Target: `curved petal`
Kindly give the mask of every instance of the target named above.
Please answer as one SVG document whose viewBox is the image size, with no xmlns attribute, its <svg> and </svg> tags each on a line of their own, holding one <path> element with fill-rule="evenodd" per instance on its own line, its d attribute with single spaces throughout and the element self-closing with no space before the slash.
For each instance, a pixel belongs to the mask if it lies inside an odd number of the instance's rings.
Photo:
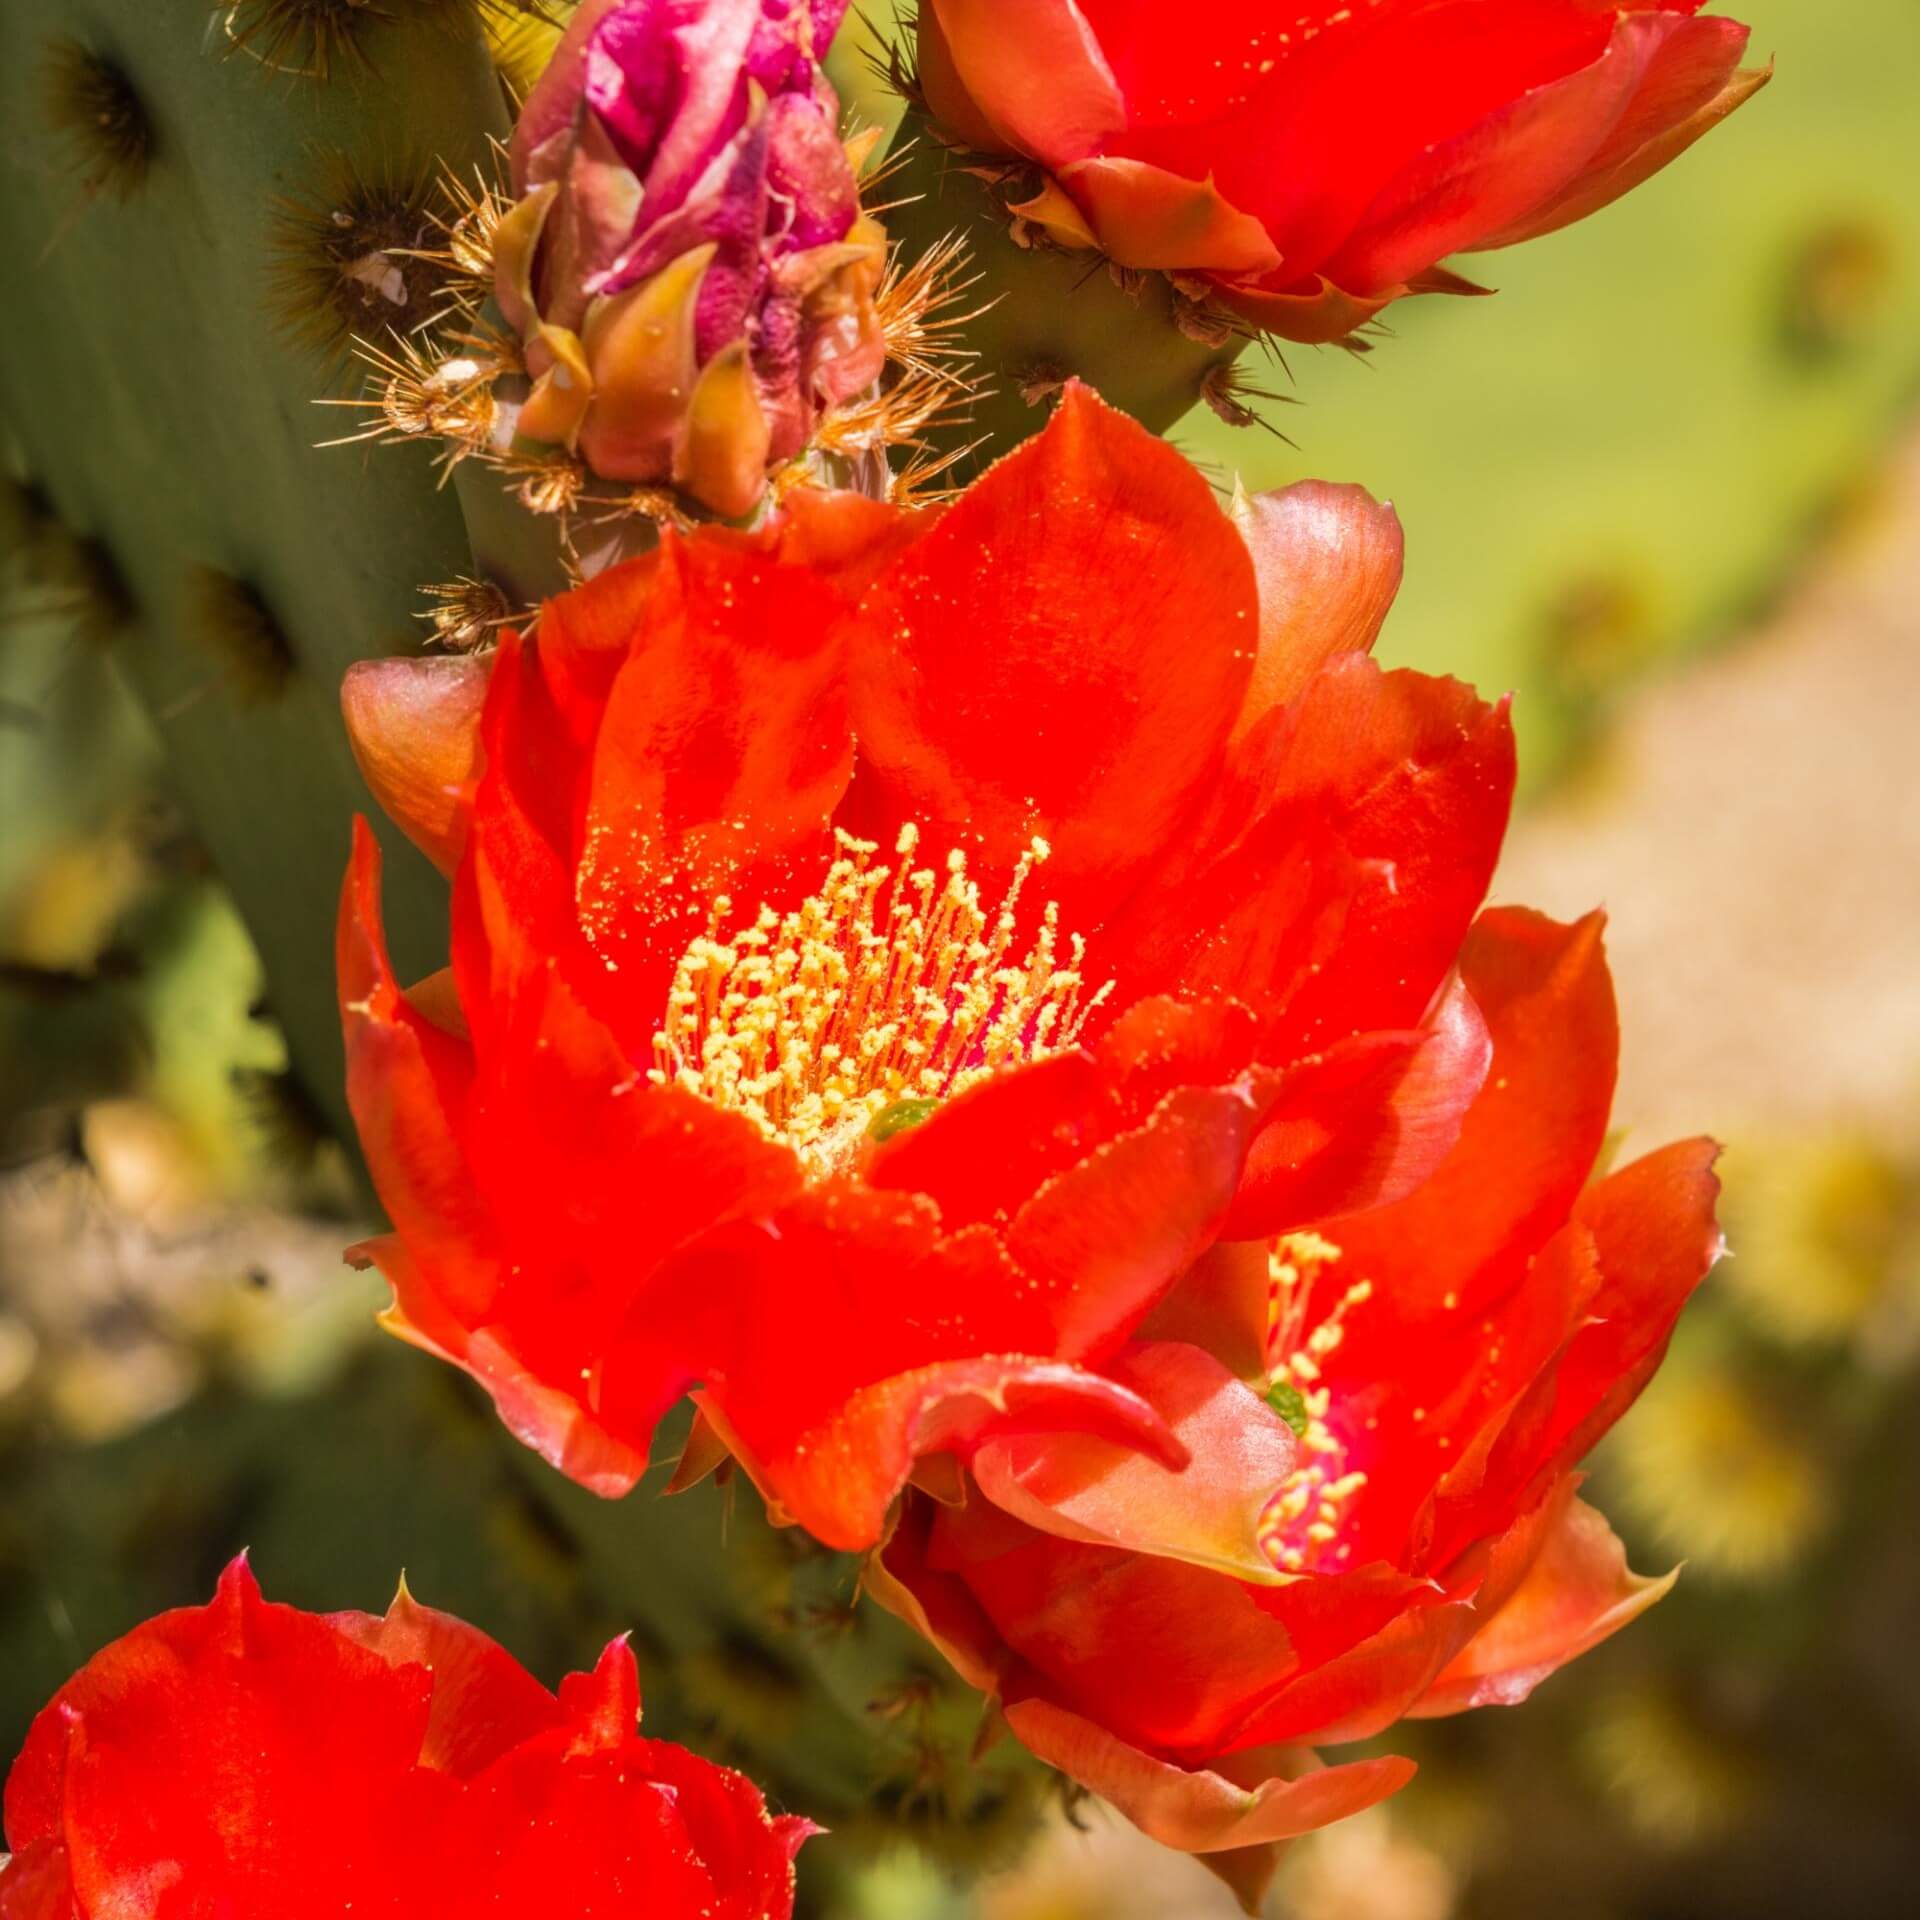
<svg viewBox="0 0 1920 1920">
<path fill-rule="evenodd" d="M 1277 1076 L 1253 1075 L 1243 1084 L 1222 1088 L 1183 1088 L 1169 1094 L 1143 1125 L 1103 1143 L 1078 1165 L 1052 1179 L 1029 1199 L 1006 1229 L 1005 1246 L 1026 1287 L 1047 1303 L 1054 1351 L 1073 1359 L 1110 1351 L 1214 1238 L 1235 1199 L 1248 1149 L 1272 1104 Z"/>
<path fill-rule="evenodd" d="M 0 1857 L 0 1920 L 83 1920 L 74 1904 L 70 1865 L 64 1844 L 49 1836 L 21 1846 L 11 1857 Z"/>
<path fill-rule="evenodd" d="M 1345 1250 L 1348 1266 L 1369 1276 L 1396 1318 L 1410 1320 L 1444 1311 L 1471 1315 L 1513 1283 L 1520 1268 L 1567 1217 L 1605 1140 L 1618 1056 L 1618 1024 L 1598 913 L 1568 927 L 1523 909 L 1492 909 L 1478 919 L 1461 954 L 1462 978 L 1486 1022 L 1493 1048 L 1486 1080 L 1444 1165 L 1417 1191 L 1394 1206 L 1326 1222 L 1317 1230 Z"/>
<path fill-rule="evenodd" d="M 445 875 L 453 873 L 463 846 L 479 747 L 479 722 L 492 663 L 472 654 L 365 661 L 350 666 L 342 684 L 342 708 L 355 760 L 381 808 Z"/>
<path fill-rule="evenodd" d="M 975 1448 L 1006 1436 L 1085 1435 L 1122 1453 L 1143 1451 L 1174 1473 L 1186 1463 L 1180 1444 L 1147 1401 L 1107 1378 L 1071 1366 L 1013 1355 L 933 1364 L 853 1391 L 843 1406 L 772 1454 L 758 1452 L 722 1412 L 717 1391 L 697 1395 L 698 1404 L 762 1493 L 776 1524 L 799 1523 L 827 1547 L 863 1552 L 882 1540 L 889 1510 L 921 1456 L 946 1451 L 970 1458 Z M 753 1431 L 768 1426 L 755 1414 Z"/>
<path fill-rule="evenodd" d="M 1432 1717 L 1484 1706 L 1519 1704 L 1544 1679 L 1639 1616 L 1666 1595 L 1678 1577 L 1678 1569 L 1661 1578 L 1644 1578 L 1629 1571 L 1624 1550 L 1602 1514 L 1578 1499 L 1567 1502 L 1524 1579 L 1496 1614 L 1408 1710 L 1411 1717 Z"/>
<path fill-rule="evenodd" d="M 616 1403 L 679 1371 L 707 1382 L 699 1405 L 772 1500 L 830 1544 L 861 1548 L 877 1540 L 887 1508 L 923 1451 L 968 1450 L 1001 1419 L 1009 1431 L 1081 1427 L 1180 1459 L 1179 1447 L 1144 1400 L 1115 1383 L 1062 1364 L 1061 1316 L 1074 1309 L 1072 1276 L 1062 1289 L 1022 1276 L 984 1226 L 944 1239 L 926 1201 L 838 1182 L 810 1189 L 761 1223 L 739 1223 L 709 1235 L 670 1264 L 612 1344 L 603 1393 Z"/>
<path fill-rule="evenodd" d="M 1591 1234 L 1602 1282 L 1591 1303 L 1591 1317 L 1572 1342 L 1559 1373 L 1551 1436 L 1557 1457 L 1571 1462 L 1585 1453 L 1630 1406 L 1662 1358 L 1681 1309 L 1726 1249 L 1715 1211 L 1720 1184 L 1712 1169 L 1721 1149 L 1705 1139 L 1678 1143 L 1646 1156 L 1588 1189 L 1575 1205 L 1573 1220 Z"/>
<path fill-rule="evenodd" d="M 616 1437 L 591 1414 L 586 1403 L 586 1380 L 573 1392 L 553 1386 L 515 1354 L 499 1332 L 489 1326 L 469 1327 L 451 1313 L 433 1281 L 414 1261 L 405 1241 L 395 1234 L 370 1241 L 357 1251 L 377 1265 L 393 1292 L 392 1305 L 378 1316 L 380 1326 L 396 1337 L 466 1372 L 487 1392 L 507 1430 L 561 1473 L 605 1498 L 620 1498 L 635 1486 L 649 1464 L 645 1442 L 651 1429 L 642 1429 L 638 1447 Z M 684 1377 L 673 1384 L 673 1398 L 685 1387 Z"/>
<path fill-rule="evenodd" d="M 1492 1051 L 1481 1012 L 1457 978 L 1445 988 L 1425 1028 L 1413 1033 L 1372 1033 L 1341 1042 L 1280 1075 L 1280 1093 L 1247 1157 L 1242 1185 L 1221 1235 L 1232 1240 L 1265 1237 L 1338 1211 L 1391 1204 L 1419 1188 L 1446 1160 L 1487 1076 Z"/>
<path fill-rule="evenodd" d="M 1212 296 L 1235 315 L 1263 331 L 1300 344 L 1328 345 L 1351 339 L 1396 300 L 1421 289 L 1398 284 L 1363 295 L 1344 289 L 1323 274 L 1315 274 L 1298 283 L 1275 288 L 1242 281 L 1222 280 L 1213 282 Z M 1463 287 L 1432 290 L 1485 291 Z"/>
<path fill-rule="evenodd" d="M 1003 1510 L 1035 1528 L 1068 1539 L 1176 1558 L 1242 1579 L 1277 1583 L 1280 1577 L 1258 1542 L 1261 1518 L 1298 1460 L 1299 1446 L 1292 1429 L 1253 1391 L 1200 1349 L 1182 1344 L 1135 1342 L 1108 1361 L 1105 1373 L 1149 1401 L 1191 1457 L 1178 1473 L 1131 1448 L 1083 1435 L 994 1439 L 976 1450 L 970 1467 L 980 1491 Z"/>
<path fill-rule="evenodd" d="M 1009 1725 L 1030 1751 L 1110 1802 L 1152 1838 L 1181 1852 L 1208 1853 L 1265 1845 L 1301 1836 L 1378 1803 L 1408 1783 L 1416 1769 L 1412 1761 L 1393 1756 L 1267 1778 L 1250 1787 L 1211 1768 L 1185 1769 L 1153 1758 L 1078 1714 L 1040 1698 L 1009 1702 L 1004 1709 Z"/>
<path fill-rule="evenodd" d="M 1684 20 L 1671 12 L 1634 12 L 1616 21 L 1607 46 L 1582 69 L 1526 92 L 1469 130 L 1425 150 L 1384 187 L 1321 269 L 1336 283 L 1364 291 L 1406 281 L 1451 253 L 1474 245 L 1482 236 L 1520 219 L 1557 195 L 1580 173 L 1621 120 L 1665 41 Z"/>
<path fill-rule="evenodd" d="M 1207 1087 L 1230 1097 L 1212 1108 L 1232 1131 L 1236 1099 L 1255 1090 L 1245 1071 L 1255 1049 L 1253 1020 L 1246 1010 L 1227 1002 L 1181 1002 L 1155 996 L 1130 1005 L 1094 1043 L 998 1073 L 942 1104 L 925 1122 L 888 1140 L 868 1161 L 864 1176 L 871 1186 L 924 1193 L 939 1206 L 946 1229 L 1010 1218 L 1049 1181 L 1070 1171 L 1123 1132 L 1145 1126 L 1170 1094 Z"/>
<path fill-rule="evenodd" d="M 1052 848 L 1039 883 L 1062 904 L 1062 925 L 1087 927 L 1169 839 L 1209 780 L 1246 685 L 1258 601 L 1251 560 L 1200 475 L 1175 450 L 1073 383 L 1044 430 L 997 464 L 893 564 L 864 602 L 853 660 L 854 712 L 868 812 L 861 829 L 887 841 L 900 820 L 920 822 L 930 847 L 977 846 L 986 878 L 1007 874 L 1036 835 Z"/>
<path fill-rule="evenodd" d="M 923 1564 L 930 1573 L 959 1579 L 1021 1669 L 1009 1672 L 1009 1693 L 1041 1692 L 1126 1740 L 1189 1764 L 1260 1739 L 1254 1718 L 1263 1702 L 1381 1632 L 1402 1615 L 1443 1601 L 1440 1587 L 1381 1564 L 1257 1585 L 1180 1559 L 1090 1544 L 1037 1530 L 982 1499 L 935 1513 Z"/>
<path fill-rule="evenodd" d="M 421 1765 L 465 1779 L 477 1774 L 507 1751 L 562 1724 L 556 1698 L 490 1637 L 454 1615 L 415 1602 L 403 1581 L 385 1616 L 345 1613 L 326 1616 L 331 1627 L 392 1665 L 418 1667 L 432 1676 L 432 1704 L 418 1758 Z"/>
<path fill-rule="evenodd" d="M 356 819 L 353 855 L 343 888 L 336 946 L 336 971 L 346 1053 L 348 1099 L 376 1190 L 389 1217 L 430 1265 L 452 1311 L 478 1315 L 492 1302 L 500 1278 L 495 1232 L 460 1141 L 460 1115 L 474 1074 L 470 1051 L 418 1010 L 399 990 L 385 946 L 380 913 L 381 853 L 368 825 Z"/>
<path fill-rule="evenodd" d="M 1404 538 L 1398 514 L 1360 487 L 1311 480 L 1256 495 L 1237 493 L 1229 509 L 1254 561 L 1260 606 L 1258 653 L 1234 734 L 1238 740 L 1269 711 L 1297 700 L 1324 664 L 1338 653 L 1370 651 L 1398 592 L 1403 572 Z"/>
<path fill-rule="evenodd" d="M 1473 243 L 1478 250 L 1502 247 L 1553 232 L 1602 208 L 1658 172 L 1770 81 L 1773 68 L 1736 71 L 1749 40 L 1749 29 L 1737 21 L 1713 17 L 1688 19 L 1667 39 L 1643 76 L 1638 90 L 1608 137 L 1589 158 L 1578 176 L 1545 204 Z"/>
<path fill-rule="evenodd" d="M 336 1844 L 341 1833 L 357 1837 L 362 1860 L 386 1826 L 414 1764 L 428 1717 L 431 1679 L 418 1668 L 396 1668 L 337 1633 L 323 1619 L 265 1601 L 242 1559 L 228 1567 L 212 1604 L 159 1615 L 94 1656 L 38 1716 L 7 1784 L 6 1827 L 18 1848 L 58 1833 L 67 1848 L 79 1912 L 146 1912 L 157 1863 L 171 1863 L 171 1878 L 193 1886 L 206 1910 L 247 1911 L 297 1883 L 316 1912 L 351 1905 L 358 1860 Z M 204 1769 L 179 1765 L 180 1754 L 245 1757 L 245 1801 L 207 1792 Z"/>
<path fill-rule="evenodd" d="M 1323 274 L 1356 295 L 1381 293 L 1391 282 L 1351 280 L 1328 265 L 1385 188 L 1424 155 L 1468 133 L 1527 93 L 1588 67 L 1607 44 L 1615 10 L 1583 0 L 1473 0 L 1473 4 L 1340 8 L 1280 57 L 1231 113 L 1202 124 L 1133 131 L 1106 146 L 1197 178 L 1213 170 L 1227 199 L 1261 219 L 1280 250 L 1289 280 L 1306 286 Z"/>
<path fill-rule="evenodd" d="M 1255 277 L 1278 269 L 1282 258 L 1260 222 L 1232 205 L 1209 179 L 1192 180 L 1147 162 L 1115 157 L 1093 157 L 1060 167 L 1058 181 L 1085 217 L 1103 253 L 1124 267 Z M 1008 211 L 1019 215 L 1023 208 L 1012 204 Z"/>
<path fill-rule="evenodd" d="M 861 1590 L 925 1638 L 969 1685 L 989 1697 L 1000 1693 L 1005 1670 L 1017 1663 L 987 1616 L 961 1579 L 927 1565 L 932 1510 L 929 1501 L 908 1499 L 881 1550 L 865 1563 Z"/>
<path fill-rule="evenodd" d="M 1082 156 L 1125 121 L 1125 107 L 1097 40 L 1073 0 L 930 0 L 945 64 L 935 70 L 958 76 L 974 111 L 1008 144 L 1054 167 Z"/>
<path fill-rule="evenodd" d="M 1402 1612 L 1370 1636 L 1259 1699 L 1233 1737 L 1232 1744 L 1286 1742 L 1332 1745 L 1373 1738 L 1398 1722 L 1487 1626 L 1520 1585 L 1562 1516 L 1577 1480 L 1558 1483 L 1498 1536 L 1480 1543 L 1446 1571 L 1443 1600 Z"/>
</svg>

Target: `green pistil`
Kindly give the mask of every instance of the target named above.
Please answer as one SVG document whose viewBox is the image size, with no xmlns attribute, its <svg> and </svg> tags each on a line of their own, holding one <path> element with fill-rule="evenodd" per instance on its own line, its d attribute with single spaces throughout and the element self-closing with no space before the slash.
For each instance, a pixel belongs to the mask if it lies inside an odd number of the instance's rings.
<svg viewBox="0 0 1920 1920">
<path fill-rule="evenodd" d="M 1308 1429 L 1310 1417 L 1306 1402 L 1298 1387 L 1283 1378 L 1272 1383 L 1267 1390 L 1265 1397 L 1270 1408 L 1285 1421 L 1298 1438 L 1304 1438 Z"/>
<path fill-rule="evenodd" d="M 939 1103 L 935 1098 L 916 1097 L 899 1100 L 882 1109 L 872 1120 L 867 1131 L 870 1139 L 877 1143 L 884 1143 L 898 1134 L 920 1125 L 932 1115 Z"/>
</svg>

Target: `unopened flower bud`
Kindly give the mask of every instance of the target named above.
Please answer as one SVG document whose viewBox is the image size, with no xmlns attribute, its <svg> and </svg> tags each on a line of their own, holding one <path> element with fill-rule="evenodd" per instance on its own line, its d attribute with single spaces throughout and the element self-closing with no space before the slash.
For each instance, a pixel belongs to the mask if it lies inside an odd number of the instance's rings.
<svg viewBox="0 0 1920 1920">
<path fill-rule="evenodd" d="M 770 472 L 804 450 L 825 411 L 865 389 L 880 375 L 885 347 L 873 305 L 886 255 L 884 233 L 861 209 L 854 169 L 837 131 L 838 101 L 819 64 L 846 0 L 585 0 L 527 103 L 510 148 L 516 201 L 496 239 L 496 300 L 521 341 L 533 386 L 516 423 L 521 441 L 566 447 L 606 480 L 676 487 L 709 511 L 732 518 L 752 511 Z"/>
</svg>

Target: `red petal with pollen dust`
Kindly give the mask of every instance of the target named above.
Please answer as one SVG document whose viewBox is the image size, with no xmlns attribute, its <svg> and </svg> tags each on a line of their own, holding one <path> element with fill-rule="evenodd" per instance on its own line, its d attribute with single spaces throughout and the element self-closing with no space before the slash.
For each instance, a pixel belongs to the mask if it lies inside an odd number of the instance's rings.
<svg viewBox="0 0 1920 1920">
<path fill-rule="evenodd" d="M 846 603 L 829 578 L 787 560 L 763 538 L 715 532 L 696 540 L 665 539 L 642 629 L 614 680 L 600 725 L 579 833 L 577 908 L 589 944 L 655 1020 L 664 1004 L 668 973 L 705 924 L 715 895 L 728 894 L 747 923 L 764 901 L 810 893 L 832 856 L 829 822 L 851 772 L 853 747 L 845 691 L 843 637 Z"/>
<path fill-rule="evenodd" d="M 1108 145 L 1198 179 L 1212 171 L 1228 200 L 1262 219 L 1282 254 L 1287 281 L 1296 285 L 1322 272 L 1385 189 L 1425 153 L 1468 133 L 1530 91 L 1588 67 L 1608 42 L 1612 11 L 1581 0 L 1477 0 L 1474 5 L 1356 10 L 1283 59 L 1237 111 L 1202 126 L 1135 131 Z M 1375 291 L 1369 283 L 1339 281 L 1355 294 Z"/>
<path fill-rule="evenodd" d="M 1046 428 L 995 466 L 893 564 L 864 603 L 853 661 L 854 719 L 862 760 L 847 823 L 890 845 L 898 821 L 919 821 L 929 854 L 964 845 L 985 883 L 1004 876 L 1037 834 L 1053 851 L 1032 885 L 1062 903 L 1064 926 L 1089 925 L 1159 853 L 1215 774 L 1219 751 L 1244 696 L 1258 613 L 1252 562 L 1200 475 L 1176 451 L 1077 385 L 1070 386 Z"/>
</svg>

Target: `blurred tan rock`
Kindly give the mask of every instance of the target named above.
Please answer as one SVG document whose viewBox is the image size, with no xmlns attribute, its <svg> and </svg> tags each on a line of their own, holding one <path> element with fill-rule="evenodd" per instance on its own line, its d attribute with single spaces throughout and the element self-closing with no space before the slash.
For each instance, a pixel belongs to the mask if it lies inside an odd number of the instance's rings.
<svg viewBox="0 0 1920 1920">
<path fill-rule="evenodd" d="M 1529 902 L 1566 919 L 1604 902 L 1623 1011 L 1625 1050 L 1617 1118 L 1633 1130 L 1632 1152 L 1678 1134 L 1800 1131 L 1862 1125 L 1884 1139 L 1911 1139 L 1920 1125 L 1920 790 L 1914 742 L 1920 683 L 1920 439 L 1897 462 L 1877 527 L 1821 565 L 1750 639 L 1639 690 L 1617 720 L 1602 791 L 1569 793 L 1516 824 L 1494 897 Z"/>
</svg>

